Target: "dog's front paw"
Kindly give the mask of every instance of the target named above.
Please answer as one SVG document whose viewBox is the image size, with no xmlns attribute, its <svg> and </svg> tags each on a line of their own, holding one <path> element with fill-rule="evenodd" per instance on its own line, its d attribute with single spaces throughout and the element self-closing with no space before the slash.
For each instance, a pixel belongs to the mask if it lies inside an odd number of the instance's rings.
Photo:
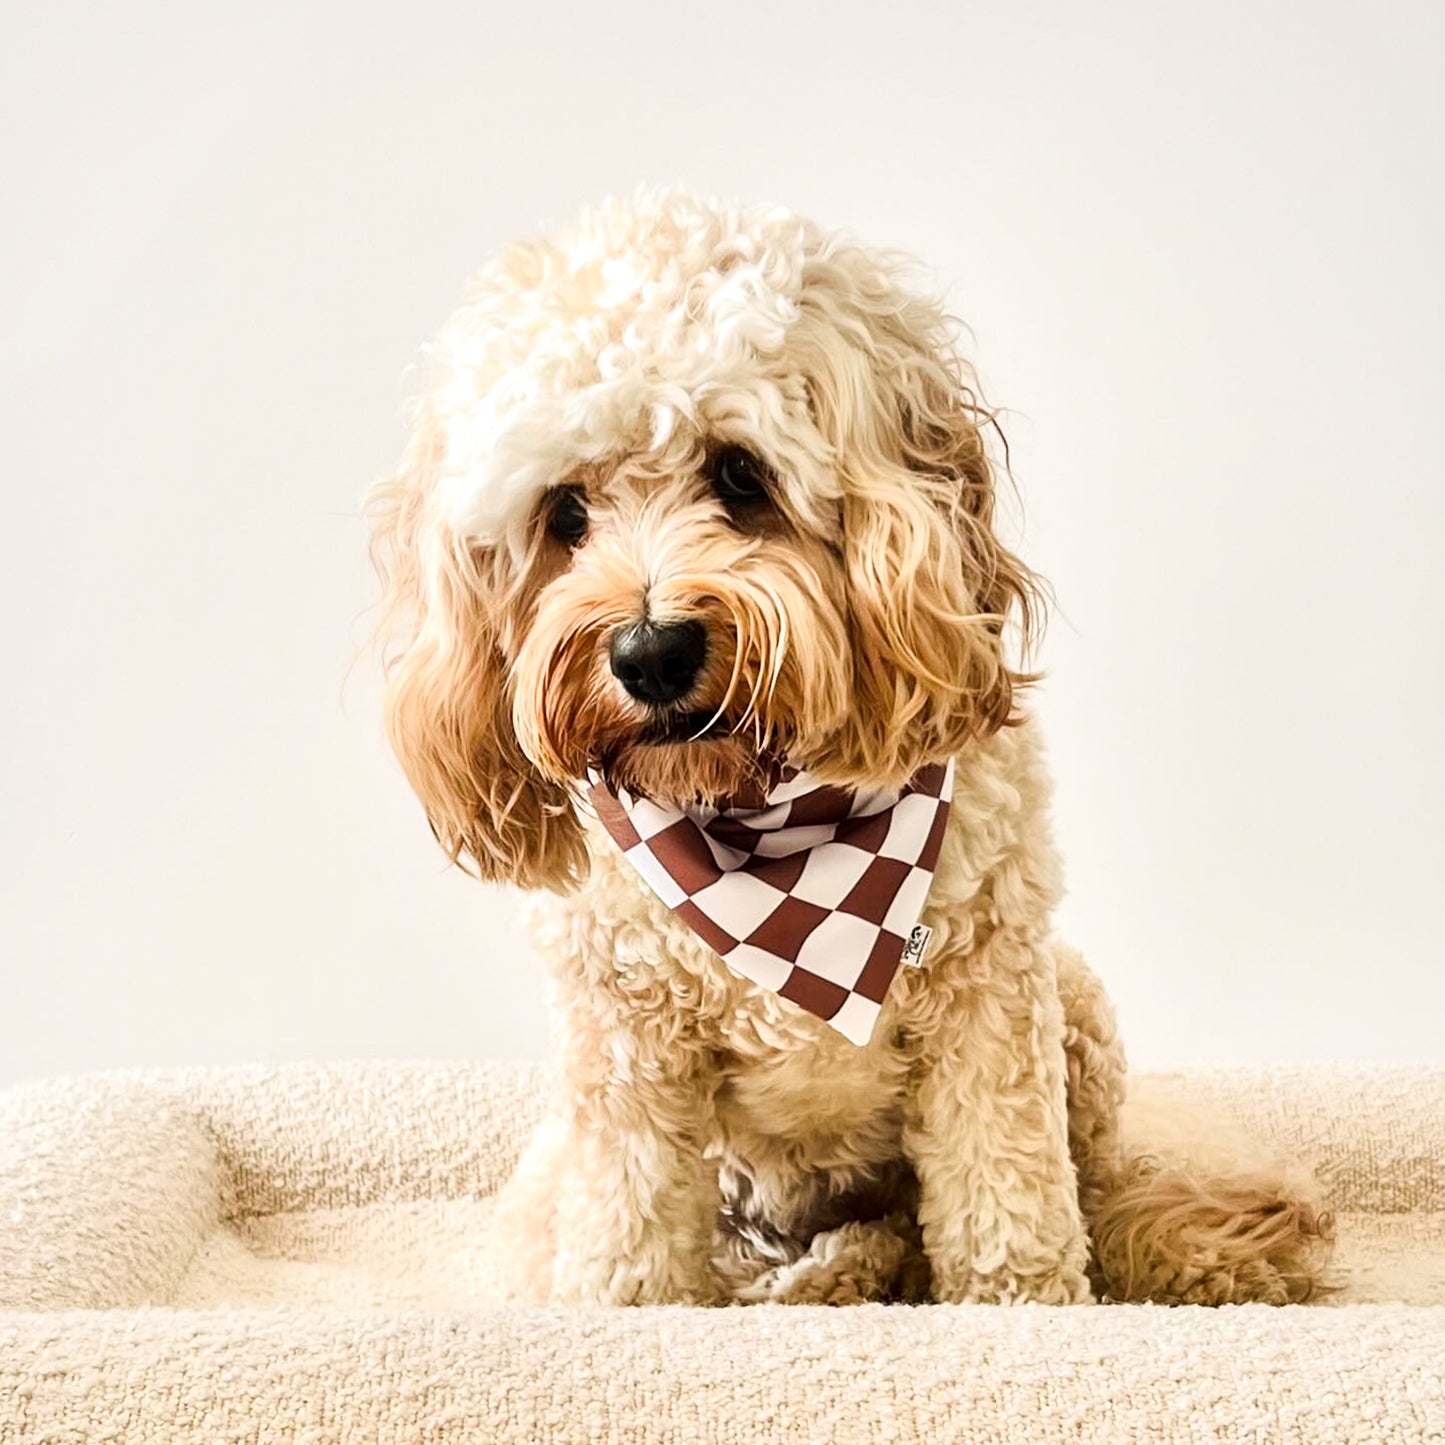
<svg viewBox="0 0 1445 1445">
<path fill-rule="evenodd" d="M 1069 1266 L 1031 1273 L 1023 1273 L 1009 1269 L 986 1272 L 969 1269 L 948 1270 L 933 1266 L 932 1296 L 940 1303 L 958 1303 L 1079 1305 L 1090 1303 L 1093 1298 L 1087 1277 L 1082 1270 Z"/>
</svg>

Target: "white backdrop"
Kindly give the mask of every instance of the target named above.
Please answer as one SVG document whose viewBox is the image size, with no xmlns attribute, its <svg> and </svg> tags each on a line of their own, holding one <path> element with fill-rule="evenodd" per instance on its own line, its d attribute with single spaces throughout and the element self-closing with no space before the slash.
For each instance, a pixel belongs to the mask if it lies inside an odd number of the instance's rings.
<svg viewBox="0 0 1445 1445">
<path fill-rule="evenodd" d="M 1013 4 L 557 7 L 293 2 L 250 6 L 9 6 L 0 58 L 3 566 L 0 570 L 0 1081 L 72 1069 L 304 1056 L 538 1054 L 543 1046 L 540 978 L 513 926 L 514 901 L 446 869 L 380 738 L 374 666 L 362 650 L 373 597 L 357 503 L 400 450 L 399 375 L 493 245 L 645 179 L 776 201 L 925 257 L 972 330 L 988 393 L 1010 408 L 1029 559 L 1051 577 L 1061 603 L 1043 657 L 1051 678 L 1037 697 L 1051 740 L 1072 892 L 1061 922 L 1111 984 L 1136 1058 L 1444 1060 L 1445 978 L 1438 905 L 1445 866 L 1444 660 L 1444 10 L 1435 3 Z"/>
</svg>

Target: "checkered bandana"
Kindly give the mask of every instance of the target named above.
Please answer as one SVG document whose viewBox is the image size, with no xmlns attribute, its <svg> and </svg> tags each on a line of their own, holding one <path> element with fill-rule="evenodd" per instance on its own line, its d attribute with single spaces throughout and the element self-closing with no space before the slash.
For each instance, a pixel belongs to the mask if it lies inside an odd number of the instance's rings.
<svg viewBox="0 0 1445 1445">
<path fill-rule="evenodd" d="M 770 792 L 729 798 L 722 807 L 674 808 L 613 791 L 594 774 L 589 795 L 599 819 L 648 887 L 738 974 L 811 1011 L 858 1045 L 867 1042 L 890 984 L 902 962 L 920 962 L 929 931 L 918 926 L 941 846 L 953 787 L 954 764 L 926 766 L 901 790 L 846 790 L 819 784 L 805 773 L 791 773 Z"/>
</svg>

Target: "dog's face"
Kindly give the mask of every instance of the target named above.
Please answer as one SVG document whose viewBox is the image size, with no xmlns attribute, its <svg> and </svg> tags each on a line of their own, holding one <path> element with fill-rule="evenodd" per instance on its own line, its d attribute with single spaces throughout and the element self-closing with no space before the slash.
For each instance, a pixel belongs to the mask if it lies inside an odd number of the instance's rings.
<svg viewBox="0 0 1445 1445">
<path fill-rule="evenodd" d="M 993 535 L 993 482 L 977 405 L 938 308 L 902 290 L 886 262 L 780 211 L 729 209 L 673 194 L 590 212 L 562 243 L 520 246 L 494 259 L 435 346 L 412 442 L 398 479 L 379 490 L 376 545 L 403 645 L 389 669 L 389 733 L 438 835 L 454 856 L 469 855 L 484 875 L 558 886 L 581 871 L 584 848 L 573 805 L 577 781 L 598 768 L 618 786 L 671 802 L 715 799 L 767 778 L 783 760 L 837 784 L 893 784 L 1007 722 L 1019 679 L 1004 655 L 1003 623 L 1015 609 L 1027 628 L 1034 594 L 1030 575 Z"/>
</svg>

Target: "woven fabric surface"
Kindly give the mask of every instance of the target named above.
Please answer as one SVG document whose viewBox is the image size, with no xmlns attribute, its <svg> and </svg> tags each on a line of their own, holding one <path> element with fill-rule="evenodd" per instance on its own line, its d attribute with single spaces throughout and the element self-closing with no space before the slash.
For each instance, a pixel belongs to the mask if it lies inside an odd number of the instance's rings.
<svg viewBox="0 0 1445 1445">
<path fill-rule="evenodd" d="M 506 1175 L 540 1109 L 544 1079 L 535 1068 L 500 1065 L 356 1064 L 83 1077 L 20 1087 L 0 1098 L 0 1442 L 491 1441 L 962 1442 L 1445 1441 L 1445 1071 L 1316 1069 L 1193 1072 L 1148 1078 L 1141 1094 L 1200 1102 L 1321 1163 L 1337 1210 L 1345 1288 L 1325 1306 L 1285 1309 L 893 1307 L 537 1311 L 496 1305 L 488 1249 L 489 1196 Z"/>
</svg>

